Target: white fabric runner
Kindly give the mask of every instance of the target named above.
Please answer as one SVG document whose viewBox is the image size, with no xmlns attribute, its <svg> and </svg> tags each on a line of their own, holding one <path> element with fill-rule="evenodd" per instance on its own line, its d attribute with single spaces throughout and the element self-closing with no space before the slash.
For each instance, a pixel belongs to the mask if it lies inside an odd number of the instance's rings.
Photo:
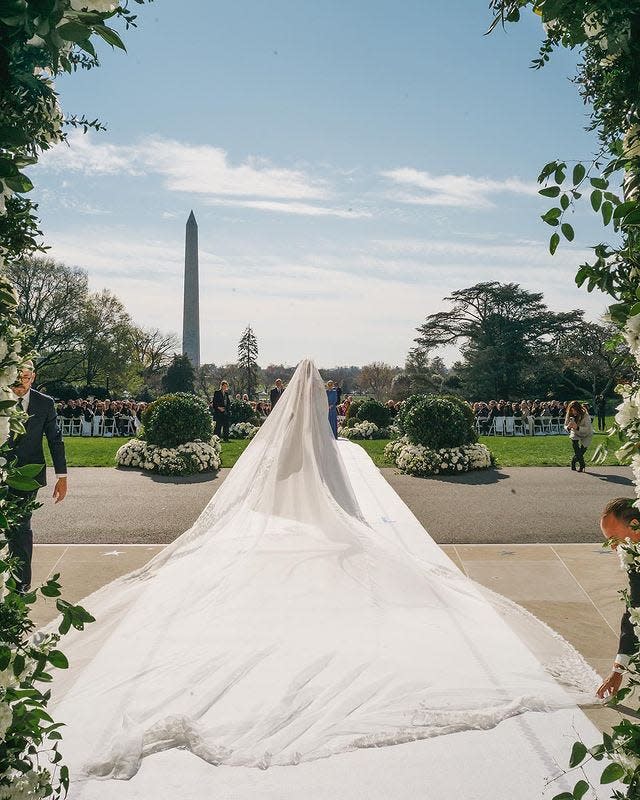
<svg viewBox="0 0 640 800">
<path fill-rule="evenodd" d="M 74 778 L 73 798 L 119 798 L 177 796 L 166 790 L 173 770 L 188 768 L 179 796 L 199 800 L 210 797 L 224 775 L 239 788 L 260 783 L 258 776 L 275 772 L 264 784 L 279 787 L 279 799 L 294 776 L 345 775 L 344 762 L 384 764 L 402 763 L 407 753 L 464 759 L 462 746 L 486 747 L 486 758 L 497 757 L 492 747 L 522 741 L 532 780 L 553 773 L 553 757 L 576 737 L 568 722 L 594 734 L 571 697 L 540 665 L 559 656 L 580 692 L 591 693 L 598 678 L 565 642 L 516 607 L 493 597 L 492 602 L 448 560 L 357 445 L 334 442 L 327 422 L 325 393 L 317 369 L 305 360 L 275 409 L 195 525 L 142 569 L 111 584 L 84 601 L 99 621 L 64 645 L 73 669 L 55 682 L 55 719 L 68 723 L 62 750 Z M 530 711 L 557 711 L 542 718 L 558 717 L 563 725 L 547 751 L 529 724 Z M 513 632 L 512 617 L 536 634 L 537 655 Z M 432 776 L 433 785 L 448 785 L 450 779 Z M 366 757 L 349 751 L 376 747 Z M 334 787 L 333 798 L 348 796 Z M 475 792 L 468 797 L 500 797 Z"/>
</svg>

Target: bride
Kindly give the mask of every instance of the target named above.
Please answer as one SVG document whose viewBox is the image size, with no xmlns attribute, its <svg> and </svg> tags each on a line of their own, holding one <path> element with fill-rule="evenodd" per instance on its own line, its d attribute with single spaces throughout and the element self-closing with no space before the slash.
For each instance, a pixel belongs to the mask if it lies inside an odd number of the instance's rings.
<svg viewBox="0 0 640 800">
<path fill-rule="evenodd" d="M 150 754 L 185 749 L 208 764 L 263 768 L 307 762 L 358 749 L 394 745 L 475 729 L 490 729 L 514 715 L 573 707 L 576 699 L 548 671 L 590 694 L 598 680 L 574 650 L 524 611 L 495 596 L 489 597 L 460 573 L 400 503 L 385 509 L 383 495 L 371 493 L 364 513 L 368 459 L 355 445 L 335 442 L 328 423 L 326 392 L 313 362 L 304 359 L 276 407 L 193 527 L 138 571 L 118 579 L 82 602 L 98 620 L 83 633 L 71 632 L 65 647 L 72 668 L 54 680 L 54 718 L 66 723 L 62 752 L 76 786 L 97 779 L 131 779 Z M 358 449 L 348 473 L 340 455 Z M 406 515 L 404 526 L 387 515 Z"/>
</svg>

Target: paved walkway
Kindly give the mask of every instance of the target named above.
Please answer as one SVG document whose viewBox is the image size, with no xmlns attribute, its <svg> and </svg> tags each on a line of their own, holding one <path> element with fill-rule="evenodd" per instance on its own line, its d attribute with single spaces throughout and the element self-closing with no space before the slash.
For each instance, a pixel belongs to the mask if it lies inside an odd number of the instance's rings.
<svg viewBox="0 0 640 800">
<path fill-rule="evenodd" d="M 601 539 L 598 524 L 601 511 L 608 500 L 617 496 L 633 496 L 630 469 L 621 467 L 601 467 L 583 475 L 566 468 L 546 467 L 525 468 L 521 467 L 472 473 L 460 476 L 426 480 L 399 474 L 393 469 L 382 469 L 382 473 L 437 542 L 444 544 L 597 542 Z M 105 543 L 131 544 L 168 543 L 190 527 L 230 471 L 223 469 L 217 477 L 169 478 L 107 468 L 78 468 L 70 471 L 68 496 L 62 505 L 54 506 L 50 498 L 51 486 L 39 493 L 45 506 L 34 514 L 35 539 L 40 543 L 78 544 Z"/>
<path fill-rule="evenodd" d="M 558 544 L 554 545 L 446 545 L 442 548 L 464 573 L 478 582 L 524 606 L 571 642 L 600 674 L 606 674 L 615 655 L 618 638 L 617 633 L 623 606 L 616 591 L 624 586 L 625 577 L 614 553 L 592 544 Z M 156 545 L 107 546 L 95 545 L 37 545 L 34 554 L 34 584 L 57 572 L 61 573 L 65 599 L 76 602 L 113 579 L 143 565 L 164 546 Z M 607 708 L 596 706 L 584 709 L 593 722 L 605 729 L 618 721 L 619 715 Z M 55 601 L 40 597 L 33 616 L 39 626 L 55 617 Z"/>
</svg>

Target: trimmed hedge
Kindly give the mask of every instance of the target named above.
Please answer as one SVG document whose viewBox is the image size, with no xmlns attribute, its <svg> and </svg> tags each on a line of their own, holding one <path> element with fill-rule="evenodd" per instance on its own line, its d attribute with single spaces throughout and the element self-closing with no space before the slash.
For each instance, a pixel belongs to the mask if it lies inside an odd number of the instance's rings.
<svg viewBox="0 0 640 800">
<path fill-rule="evenodd" d="M 187 393 L 176 393 L 162 396 L 148 406 L 143 413 L 143 438 L 150 444 L 166 448 L 174 448 L 182 444 L 199 440 L 209 442 L 213 435 L 213 421 L 206 402 L 195 395 Z"/>
<path fill-rule="evenodd" d="M 420 445 L 432 449 L 460 447 L 477 441 L 473 425 L 473 415 L 468 415 L 465 402 L 458 398 L 429 395 L 413 395 L 405 401 L 398 416 L 398 421 L 401 429 L 413 444 Z"/>
<path fill-rule="evenodd" d="M 380 428 L 386 427 L 389 423 L 391 418 L 391 414 L 388 408 L 378 401 L 370 399 L 359 404 L 356 414 L 358 420 L 372 422 Z"/>
</svg>

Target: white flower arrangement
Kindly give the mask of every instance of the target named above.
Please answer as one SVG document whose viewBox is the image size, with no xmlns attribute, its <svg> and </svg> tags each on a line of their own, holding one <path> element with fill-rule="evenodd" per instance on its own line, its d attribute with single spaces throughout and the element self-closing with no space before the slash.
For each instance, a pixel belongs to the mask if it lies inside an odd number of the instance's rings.
<svg viewBox="0 0 640 800">
<path fill-rule="evenodd" d="M 252 439 L 258 431 L 260 429 L 251 423 L 247 422 L 238 422 L 231 425 L 229 431 L 229 437 L 232 439 Z"/>
<path fill-rule="evenodd" d="M 120 447 L 116 453 L 115 459 L 118 466 L 123 467 L 134 468 L 165 475 L 188 475 L 203 472 L 217 471 L 220 467 L 221 461 L 220 457 L 221 447 L 219 437 L 213 436 L 210 442 L 206 442 L 198 440 L 179 445 L 174 448 L 166 448 L 152 445 L 141 439 L 132 439 Z"/>
<path fill-rule="evenodd" d="M 486 469 L 492 466 L 493 460 L 491 452 L 484 444 L 473 444 L 457 447 L 434 450 L 418 444 L 414 444 L 405 436 L 390 442 L 385 448 L 384 454 L 389 460 L 393 461 L 398 469 L 405 473 L 421 477 L 440 474 L 458 474 L 472 470 Z"/>
<path fill-rule="evenodd" d="M 374 439 L 386 438 L 384 429 L 379 428 L 375 423 L 368 421 L 361 421 L 350 427 L 344 427 L 339 430 L 339 435 L 349 439 L 355 440 Z"/>
</svg>

